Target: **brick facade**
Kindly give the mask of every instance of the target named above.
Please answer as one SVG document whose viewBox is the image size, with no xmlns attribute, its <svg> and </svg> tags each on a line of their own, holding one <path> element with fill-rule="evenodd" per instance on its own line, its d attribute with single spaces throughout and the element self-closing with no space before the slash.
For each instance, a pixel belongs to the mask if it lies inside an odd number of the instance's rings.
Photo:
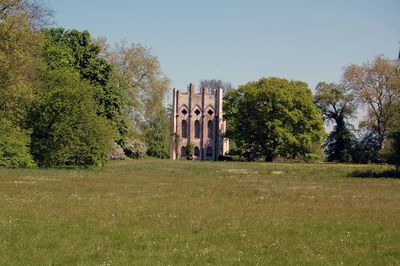
<svg viewBox="0 0 400 266">
<path fill-rule="evenodd" d="M 218 160 L 219 156 L 224 155 L 229 149 L 229 143 L 228 139 L 222 137 L 226 130 L 226 124 L 222 116 L 223 92 L 222 88 L 216 89 L 213 93 L 209 93 L 207 87 L 202 88 L 200 93 L 197 93 L 193 84 L 189 84 L 187 92 L 181 92 L 175 88 L 173 91 L 173 100 L 172 133 L 170 148 L 170 158 L 175 160 L 178 159 L 186 159 L 186 147 L 190 141 L 195 148 L 194 159 L 203 160 Z"/>
</svg>

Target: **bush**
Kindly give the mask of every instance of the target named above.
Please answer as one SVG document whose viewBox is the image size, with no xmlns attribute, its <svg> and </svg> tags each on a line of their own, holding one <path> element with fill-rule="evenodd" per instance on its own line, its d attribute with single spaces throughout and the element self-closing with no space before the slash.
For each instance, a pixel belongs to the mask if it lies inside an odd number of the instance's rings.
<svg viewBox="0 0 400 266">
<path fill-rule="evenodd" d="M 116 143 L 114 143 L 114 148 L 109 155 L 109 157 L 113 160 L 122 160 L 126 158 L 124 151 L 122 147 Z"/>
<path fill-rule="evenodd" d="M 311 153 L 307 153 L 306 155 L 305 153 L 304 160 L 306 162 L 314 162 L 320 160 L 321 160 L 321 156 L 320 156 L 317 154 Z"/>
<path fill-rule="evenodd" d="M 36 166 L 29 151 L 29 143 L 30 139 L 28 133 L 19 128 L 15 126 L 10 122 L 5 119 L 0 119 L 0 167 L 15 168 L 31 168 Z"/>
<path fill-rule="evenodd" d="M 124 150 L 126 156 L 131 158 L 133 159 L 137 159 L 142 158 L 145 154 L 147 149 L 145 144 L 141 141 L 136 139 L 130 139 L 132 140 L 128 140 L 123 146 Z"/>
<path fill-rule="evenodd" d="M 194 146 L 193 144 L 189 142 L 186 148 L 187 148 L 187 157 L 186 155 L 187 160 L 193 160 L 194 150 Z"/>
</svg>

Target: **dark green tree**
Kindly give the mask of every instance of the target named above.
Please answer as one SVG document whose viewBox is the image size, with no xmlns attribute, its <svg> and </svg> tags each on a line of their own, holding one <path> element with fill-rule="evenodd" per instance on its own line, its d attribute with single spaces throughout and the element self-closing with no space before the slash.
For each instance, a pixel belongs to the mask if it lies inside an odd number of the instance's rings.
<svg viewBox="0 0 400 266">
<path fill-rule="evenodd" d="M 387 146 L 384 151 L 385 155 L 386 155 L 385 158 L 388 163 L 391 164 L 395 165 L 397 174 L 399 173 L 400 161 L 400 130 L 395 130 L 397 131 L 392 132 L 389 134 L 389 138 Z"/>
<path fill-rule="evenodd" d="M 355 109 L 355 105 L 354 96 L 347 90 L 345 86 L 331 83 L 320 82 L 317 86 L 315 98 L 317 105 L 322 111 L 326 123 L 334 123 L 334 127 L 328 136 L 324 144 L 325 151 L 328 161 L 347 162 L 353 161 L 352 155 L 356 139 L 354 135 L 351 131 L 348 119 L 352 117 Z"/>
<path fill-rule="evenodd" d="M 256 157 L 263 156 L 266 161 L 272 161 L 278 156 L 289 158 L 297 158 L 305 156 L 312 151 L 313 144 L 320 143 L 325 134 L 324 131 L 322 117 L 320 111 L 315 105 L 311 92 L 306 83 L 299 81 L 289 81 L 284 79 L 274 78 L 263 78 L 258 81 L 249 83 L 229 92 L 225 97 L 224 112 L 224 117 L 227 121 L 228 127 L 227 136 L 235 141 L 244 150 Z"/>
<path fill-rule="evenodd" d="M 31 152 L 38 164 L 43 167 L 47 167 L 71 165 L 103 165 L 108 158 L 108 155 L 113 145 L 114 132 L 105 118 L 96 114 L 96 103 L 93 96 L 95 89 L 88 81 L 82 81 L 78 73 L 64 68 L 49 71 L 46 76 L 46 79 L 42 81 L 44 93 L 33 105 L 28 118 L 28 126 L 32 128 L 31 141 Z"/>
<path fill-rule="evenodd" d="M 393 122 L 390 126 L 388 138 L 387 142 L 383 151 L 383 156 L 386 160 L 388 164 L 389 163 L 395 165 L 396 169 L 396 173 L 399 174 L 400 160 L 400 98 L 399 101 L 395 103 L 394 111 L 393 119 L 392 117 Z M 400 79 L 398 81 L 400 84 Z"/>
<path fill-rule="evenodd" d="M 118 132 L 116 140 L 121 143 L 123 138 L 127 133 L 128 129 L 127 100 L 127 83 L 114 69 L 113 65 L 100 55 L 101 47 L 91 39 L 90 33 L 86 31 L 68 30 L 60 28 L 44 30 L 45 36 L 42 47 L 43 58 L 46 64 L 46 69 L 41 72 L 45 75 L 48 70 L 61 69 L 65 68 L 74 70 L 78 72 L 82 80 L 86 80 L 92 85 L 90 88 L 97 87 L 101 90 L 95 90 L 94 98 L 97 104 L 96 109 L 98 114 L 108 119 L 113 128 Z"/>
</svg>

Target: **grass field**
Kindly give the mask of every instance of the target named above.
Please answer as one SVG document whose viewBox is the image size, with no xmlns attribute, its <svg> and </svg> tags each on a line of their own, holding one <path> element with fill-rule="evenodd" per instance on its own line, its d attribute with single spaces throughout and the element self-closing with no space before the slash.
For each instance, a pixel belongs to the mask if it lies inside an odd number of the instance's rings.
<svg viewBox="0 0 400 266">
<path fill-rule="evenodd" d="M 387 170 L 388 166 L 370 166 L 319 164 L 257 163 L 150 160 L 137 161 L 127 160 L 109 163 L 106 167 L 93 169 L 25 170 L 12 170 L 0 169 L 0 265 L 188 265 L 299 265 L 400 265 L 400 178 L 355 178 L 350 175 Z"/>
</svg>

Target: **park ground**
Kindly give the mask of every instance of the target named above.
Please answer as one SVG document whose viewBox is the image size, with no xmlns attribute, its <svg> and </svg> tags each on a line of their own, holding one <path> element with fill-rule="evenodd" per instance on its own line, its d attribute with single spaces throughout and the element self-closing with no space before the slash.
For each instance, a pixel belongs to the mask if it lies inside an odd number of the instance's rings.
<svg viewBox="0 0 400 266">
<path fill-rule="evenodd" d="M 400 265 L 400 178 L 373 178 L 364 176 L 383 176 L 390 166 L 364 165 L 278 163 L 212 162 L 155 160 L 127 160 L 108 163 L 104 168 L 78 169 L 54 169 L 16 170 L 0 169 L 0 265 L 233 265 Z"/>
</svg>

